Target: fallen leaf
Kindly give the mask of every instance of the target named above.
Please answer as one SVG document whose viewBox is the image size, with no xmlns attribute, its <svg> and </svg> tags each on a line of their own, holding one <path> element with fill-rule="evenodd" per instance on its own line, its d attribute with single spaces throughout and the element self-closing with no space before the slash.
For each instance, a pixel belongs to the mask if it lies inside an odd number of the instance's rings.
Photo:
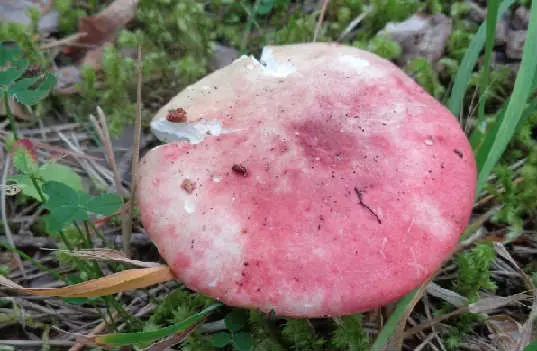
<svg viewBox="0 0 537 351">
<path fill-rule="evenodd" d="M 505 306 L 512 305 L 522 300 L 530 298 L 527 294 L 521 293 L 506 297 L 498 296 L 494 296 L 482 298 L 468 306 L 470 313 L 490 313 L 496 310 Z"/>
<path fill-rule="evenodd" d="M 119 32 L 122 29 L 135 17 L 137 7 L 139 0 L 115 0 L 99 14 L 82 18 L 80 19 L 78 31 L 87 35 L 78 39 L 73 47 L 87 47 L 94 48 L 102 45 L 109 41 L 113 40 Z"/>
<path fill-rule="evenodd" d="M 502 351 L 507 351 L 516 350 L 522 327 L 516 320 L 509 316 L 497 315 L 499 316 L 492 316 L 485 321 L 486 324 L 491 333 L 488 337 L 491 341 L 491 344 Z"/>
<path fill-rule="evenodd" d="M 455 292 L 448 289 L 443 288 L 437 284 L 432 282 L 427 285 L 426 291 L 429 294 L 445 301 L 456 307 L 462 307 L 468 305 L 468 299 Z"/>
<path fill-rule="evenodd" d="M 13 99 L 9 99 L 9 104 L 12 114 L 16 117 L 20 119 L 25 120 L 27 121 L 31 119 L 32 115 L 31 114 L 30 109 L 21 104 L 17 102 Z M 0 115 L 4 116 L 6 115 L 5 104 L 2 97 L 1 99 L 0 97 Z"/>
<path fill-rule="evenodd" d="M 25 288 L 10 280 L 0 275 L 0 285 L 13 289 L 19 292 L 43 296 L 69 297 L 73 298 L 80 297 L 97 297 L 109 295 L 134 289 L 143 288 L 170 280 L 175 279 L 170 269 L 167 265 L 159 265 L 159 266 L 148 268 L 126 270 L 97 279 L 90 280 L 77 284 L 60 288 Z"/>
</svg>

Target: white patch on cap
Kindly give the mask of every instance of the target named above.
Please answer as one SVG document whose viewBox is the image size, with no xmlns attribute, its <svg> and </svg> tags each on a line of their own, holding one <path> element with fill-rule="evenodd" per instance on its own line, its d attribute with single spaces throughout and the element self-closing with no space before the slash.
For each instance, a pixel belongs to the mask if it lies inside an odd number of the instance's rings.
<svg viewBox="0 0 537 351">
<path fill-rule="evenodd" d="M 361 72 L 366 68 L 368 68 L 370 65 L 369 61 L 353 56 L 349 55 L 343 55 L 338 58 L 338 60 L 342 63 L 347 65 L 355 69 L 356 71 Z"/>
<path fill-rule="evenodd" d="M 264 74 L 267 75 L 276 77 L 283 78 L 291 74 L 296 72 L 296 68 L 290 63 L 278 62 L 274 56 L 273 57 L 272 49 L 265 47 L 262 52 L 259 62 L 261 65 Z"/>
<path fill-rule="evenodd" d="M 280 310 L 284 312 L 290 312 L 299 315 L 304 315 L 321 313 L 323 309 L 323 303 L 325 299 L 324 297 L 326 292 L 323 288 L 316 288 L 311 287 L 307 290 L 302 292 L 298 292 L 292 287 L 293 283 L 286 284 L 282 282 L 280 286 L 280 296 L 281 300 L 279 304 Z"/>
<path fill-rule="evenodd" d="M 224 130 L 220 121 L 216 120 L 203 120 L 198 122 L 188 123 L 173 123 L 166 120 L 153 120 L 150 125 L 152 133 L 162 142 L 166 143 L 170 143 L 174 141 L 183 140 L 189 141 L 192 144 L 197 144 L 204 140 L 207 136 L 212 135 L 217 136 L 223 133 L 230 132 Z"/>
<path fill-rule="evenodd" d="M 190 197 L 186 197 L 185 200 L 184 207 L 185 211 L 189 214 L 191 214 L 195 212 L 195 204 L 194 200 Z"/>
<path fill-rule="evenodd" d="M 224 271 L 233 267 L 237 267 L 241 266 L 243 254 L 243 247 L 246 241 L 246 235 L 241 234 L 241 229 L 234 217 L 223 212 L 214 214 L 214 219 L 226 224 L 221 226 L 217 224 L 213 225 L 207 224 L 207 231 L 202 239 L 207 250 L 201 255 L 195 257 L 198 263 L 196 269 L 191 273 L 198 276 L 203 275 L 203 284 L 209 287 L 215 287 L 222 283 L 222 279 L 227 279 L 228 276 Z"/>
<path fill-rule="evenodd" d="M 415 214 L 413 218 L 413 224 L 440 240 L 448 239 L 452 233 L 453 230 L 452 225 L 448 219 L 444 217 L 444 216 L 438 208 L 436 201 L 420 197 L 413 198 L 413 203 Z"/>
</svg>

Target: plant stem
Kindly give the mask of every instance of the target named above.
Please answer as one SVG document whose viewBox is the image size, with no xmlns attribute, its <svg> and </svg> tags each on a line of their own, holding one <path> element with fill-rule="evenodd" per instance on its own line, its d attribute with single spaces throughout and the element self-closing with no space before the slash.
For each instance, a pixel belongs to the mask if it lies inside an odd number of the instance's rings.
<svg viewBox="0 0 537 351">
<path fill-rule="evenodd" d="M 10 122 L 11 127 L 13 134 L 15 140 L 19 140 L 17 132 L 16 125 L 14 118 L 9 105 L 9 99 L 7 91 L 4 91 L 3 96 L 3 97 L 6 113 Z"/>
<path fill-rule="evenodd" d="M 107 241 L 105 237 L 103 235 L 98 229 L 92 221 L 87 221 L 87 223 L 100 239 L 102 240 L 106 247 L 111 248 L 113 248 L 113 245 Z"/>
<path fill-rule="evenodd" d="M 107 299 L 109 299 L 110 304 L 114 307 L 120 316 L 126 321 L 132 325 L 136 328 L 142 328 L 143 326 L 139 319 L 134 316 L 127 311 L 122 304 L 118 302 L 114 296 L 107 296 Z"/>
<path fill-rule="evenodd" d="M 68 250 L 73 251 L 73 247 L 72 245 L 67 238 L 64 231 L 62 230 L 60 230 L 59 233 L 62 240 L 66 246 Z"/>
<path fill-rule="evenodd" d="M 42 203 L 46 203 L 46 199 L 42 190 L 37 181 L 37 177 L 35 177 L 32 173 L 30 176 L 32 183 L 36 189 L 36 191 L 37 191 Z"/>
</svg>

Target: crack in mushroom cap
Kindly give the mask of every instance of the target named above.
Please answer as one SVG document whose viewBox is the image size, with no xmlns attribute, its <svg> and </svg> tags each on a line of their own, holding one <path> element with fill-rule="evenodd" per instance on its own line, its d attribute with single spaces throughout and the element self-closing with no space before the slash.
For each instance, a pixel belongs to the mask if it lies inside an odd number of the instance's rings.
<svg viewBox="0 0 537 351">
<path fill-rule="evenodd" d="M 294 317 L 320 317 L 358 313 L 393 301 L 412 290 L 434 272 L 454 247 L 470 216 L 475 193 L 476 170 L 471 148 L 455 117 L 395 65 L 370 53 L 341 45 L 316 43 L 266 47 L 260 62 L 251 57 L 244 57 L 204 78 L 181 92 L 159 111 L 154 121 L 165 121 L 167 111 L 182 107 L 187 113 L 187 125 L 217 120 L 220 133 L 208 134 L 196 144 L 181 139 L 156 147 L 144 157 L 140 166 L 137 193 L 143 224 L 177 277 L 189 288 L 229 304 Z M 185 180 L 196 185 L 189 192 L 181 188 Z"/>
</svg>

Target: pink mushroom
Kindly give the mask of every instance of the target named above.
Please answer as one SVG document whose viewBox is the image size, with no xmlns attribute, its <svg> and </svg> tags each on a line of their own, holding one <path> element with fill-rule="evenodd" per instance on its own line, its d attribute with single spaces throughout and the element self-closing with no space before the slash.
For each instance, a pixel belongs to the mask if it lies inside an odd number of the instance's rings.
<svg viewBox="0 0 537 351">
<path fill-rule="evenodd" d="M 294 317 L 319 317 L 358 313 L 393 301 L 412 290 L 434 272 L 454 247 L 470 216 L 475 193 L 476 170 L 471 148 L 455 117 L 393 64 L 365 51 L 334 44 L 299 44 L 266 47 L 260 60 L 244 56 L 187 88 L 161 109 L 152 123 L 153 132 L 166 143 L 150 151 L 141 162 L 137 193 L 143 225 L 178 279 L 191 289 L 229 304 Z M 169 111 L 181 111 L 186 123 L 175 123 L 165 120 Z"/>
</svg>

